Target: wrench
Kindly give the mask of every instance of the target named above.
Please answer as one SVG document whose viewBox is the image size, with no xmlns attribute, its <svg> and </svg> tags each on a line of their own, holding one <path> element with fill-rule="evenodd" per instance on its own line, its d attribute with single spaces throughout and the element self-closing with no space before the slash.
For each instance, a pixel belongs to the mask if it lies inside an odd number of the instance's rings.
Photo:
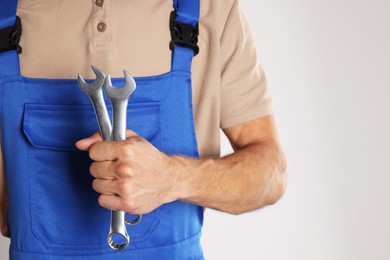
<svg viewBox="0 0 390 260">
<path fill-rule="evenodd" d="M 104 100 L 102 90 L 106 76 L 101 70 L 96 67 L 92 66 L 91 67 L 96 76 L 95 81 L 90 84 L 86 83 L 79 73 L 78 78 L 78 83 L 80 90 L 88 96 L 92 103 L 97 119 L 101 135 L 105 141 L 110 141 L 112 137 L 112 129 L 110 120 Z M 140 216 L 134 220 L 129 221 L 125 219 L 124 214 L 117 214 L 113 213 L 111 218 L 111 222 L 110 231 L 108 239 L 108 243 L 112 249 L 117 250 L 121 250 L 125 249 L 128 245 L 130 240 L 124 223 L 129 224 L 137 224 L 141 220 L 141 216 Z M 122 243 L 113 243 L 113 235 L 118 235 L 126 242 Z"/>
<path fill-rule="evenodd" d="M 95 66 L 90 66 L 94 72 L 96 76 L 96 80 L 90 84 L 86 83 L 79 73 L 78 76 L 78 83 L 80 90 L 86 94 L 90 99 L 92 103 L 97 119 L 99 127 L 103 140 L 107 141 L 111 140 L 111 124 L 109 116 L 106 107 L 103 96 L 102 88 L 104 84 L 105 77 L 106 77 L 104 73 Z"/>
<path fill-rule="evenodd" d="M 95 112 L 99 127 L 101 135 L 105 141 L 111 141 L 112 129 L 110 120 L 104 100 L 102 88 L 103 90 L 104 81 L 106 77 L 104 73 L 96 67 L 92 66 L 91 67 L 96 76 L 96 80 L 90 84 L 86 83 L 79 73 L 78 78 L 78 83 L 80 90 L 88 96 L 92 103 Z M 124 223 L 124 215 L 116 215 L 111 219 L 110 233 L 111 235 L 112 226 L 115 226 L 114 233 L 120 236 L 125 242 L 120 244 L 118 243 L 113 243 L 112 240 L 108 243 L 111 248 L 115 250 L 121 250 L 125 249 L 128 245 L 130 240 Z"/>
<path fill-rule="evenodd" d="M 127 127 L 126 124 L 127 120 L 126 120 L 128 101 L 131 95 L 136 88 L 136 84 L 134 80 L 128 72 L 124 71 L 125 81 L 125 85 L 119 88 L 113 87 L 110 75 L 107 76 L 105 80 L 104 87 L 106 93 L 109 98 L 112 105 L 113 117 L 113 123 L 112 140 L 126 140 L 126 131 Z M 111 248 L 115 250 L 120 250 L 126 248 L 129 242 L 122 244 L 114 242 L 113 236 L 117 234 L 122 235 L 126 230 L 124 223 L 132 225 L 137 224 L 141 219 L 143 215 L 139 215 L 133 220 L 129 220 L 125 218 L 125 211 L 111 211 L 111 225 L 109 234 L 107 238 L 107 241 Z"/>
</svg>

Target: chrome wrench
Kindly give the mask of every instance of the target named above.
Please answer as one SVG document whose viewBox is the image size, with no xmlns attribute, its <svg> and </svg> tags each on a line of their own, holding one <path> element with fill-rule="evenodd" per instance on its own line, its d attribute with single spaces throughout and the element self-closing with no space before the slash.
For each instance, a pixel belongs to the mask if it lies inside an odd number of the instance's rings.
<svg viewBox="0 0 390 260">
<path fill-rule="evenodd" d="M 88 96 L 92 103 L 97 119 L 99 127 L 103 140 L 110 141 L 112 137 L 112 129 L 110 119 L 108 115 L 107 109 L 104 101 L 102 88 L 106 77 L 104 73 L 96 67 L 92 66 L 91 67 L 96 76 L 95 81 L 90 84 L 86 83 L 79 73 L 78 78 L 78 83 L 80 90 Z M 137 224 L 141 219 L 141 215 L 134 220 L 128 221 L 130 220 L 125 219 L 124 214 L 113 214 L 111 221 L 110 231 L 107 239 L 110 247 L 115 250 L 121 250 L 125 249 L 128 245 L 130 240 L 124 223 L 131 224 Z M 114 235 L 119 235 L 126 242 L 122 243 L 114 243 L 113 238 Z"/>
<path fill-rule="evenodd" d="M 134 80 L 128 72 L 124 71 L 125 81 L 125 85 L 119 88 L 113 87 L 110 76 L 108 75 L 105 80 L 104 87 L 106 93 L 109 98 L 112 105 L 113 117 L 113 121 L 112 140 L 126 140 L 126 128 L 127 130 L 126 121 L 128 101 L 131 95 L 136 88 L 136 84 Z M 107 238 L 107 241 L 111 248 L 115 250 L 120 250 L 126 248 L 129 242 L 129 237 L 124 237 L 127 243 L 116 243 L 113 238 L 117 234 L 121 235 L 126 231 L 126 227 L 124 223 L 132 225 L 137 224 L 141 219 L 143 215 L 138 215 L 136 219 L 132 220 L 127 220 L 125 217 L 125 211 L 111 211 L 111 225 L 109 234 Z"/>
<path fill-rule="evenodd" d="M 103 96 L 103 90 L 104 82 L 106 77 L 104 73 L 96 67 L 92 66 L 91 67 L 96 76 L 96 80 L 90 84 L 86 83 L 82 77 L 78 74 L 78 83 L 80 90 L 86 94 L 89 98 L 93 106 L 98 123 L 101 135 L 104 141 L 111 141 L 112 135 L 112 129 L 110 120 L 105 103 Z M 124 242 L 122 243 L 114 243 L 112 239 L 108 243 L 111 248 L 115 250 L 121 250 L 125 249 L 128 245 L 130 240 L 125 224 L 124 219 L 124 215 L 115 215 L 114 221 L 112 218 L 111 223 L 109 236 L 113 236 L 115 234 L 120 236 Z M 113 230 L 113 225 L 115 227 Z"/>
<path fill-rule="evenodd" d="M 78 74 L 78 83 L 80 90 L 86 94 L 90 99 L 94 109 L 97 119 L 99 127 L 103 140 L 107 141 L 111 140 L 111 124 L 103 96 L 102 88 L 103 88 L 105 78 L 106 78 L 105 74 L 100 70 L 96 67 L 92 66 L 91 67 L 94 72 L 96 76 L 95 81 L 89 84 L 84 81 L 80 74 Z"/>
</svg>

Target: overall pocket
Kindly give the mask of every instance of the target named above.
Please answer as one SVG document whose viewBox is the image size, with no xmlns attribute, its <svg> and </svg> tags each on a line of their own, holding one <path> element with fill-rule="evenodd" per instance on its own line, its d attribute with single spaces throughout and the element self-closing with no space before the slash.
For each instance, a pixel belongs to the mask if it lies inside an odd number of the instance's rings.
<svg viewBox="0 0 390 260">
<path fill-rule="evenodd" d="M 29 142 L 28 153 L 31 217 L 31 226 L 33 234 L 46 246 L 52 248 L 62 248 L 68 250 L 83 250 L 95 248 L 102 248 L 109 250 L 106 241 L 110 223 L 110 211 L 99 206 L 97 201 L 98 195 L 92 188 L 92 178 L 89 173 L 90 160 L 87 153 L 78 151 L 75 146 L 75 142 L 98 131 L 98 127 L 92 107 L 88 105 L 62 105 L 40 104 L 26 104 L 24 108 L 23 123 L 23 131 Z M 127 126 L 150 142 L 160 150 L 161 145 L 159 109 L 160 105 L 158 101 L 149 103 L 129 104 Z M 142 248 L 142 241 L 147 239 L 159 223 L 159 209 L 144 215 L 141 222 L 137 225 L 127 227 L 132 243 L 139 243 Z"/>
</svg>

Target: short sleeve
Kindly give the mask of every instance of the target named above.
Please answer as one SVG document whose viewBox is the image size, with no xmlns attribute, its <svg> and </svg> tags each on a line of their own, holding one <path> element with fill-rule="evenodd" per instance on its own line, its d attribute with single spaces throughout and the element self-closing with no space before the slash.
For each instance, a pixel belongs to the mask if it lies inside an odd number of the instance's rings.
<svg viewBox="0 0 390 260">
<path fill-rule="evenodd" d="M 241 9 L 237 0 L 233 4 L 222 33 L 220 42 L 221 48 L 221 118 L 220 125 L 222 129 L 227 128 L 241 124 L 263 116 L 269 115 L 273 113 L 272 99 L 268 90 L 266 78 L 262 67 L 260 66 L 253 37 L 245 17 Z"/>
</svg>

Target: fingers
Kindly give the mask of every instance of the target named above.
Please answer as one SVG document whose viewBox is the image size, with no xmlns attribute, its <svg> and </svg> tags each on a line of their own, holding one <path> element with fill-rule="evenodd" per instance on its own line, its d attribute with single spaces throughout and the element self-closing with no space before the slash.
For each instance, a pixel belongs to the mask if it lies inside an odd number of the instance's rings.
<svg viewBox="0 0 390 260">
<path fill-rule="evenodd" d="M 84 151 L 88 151 L 92 145 L 96 143 L 97 142 L 102 141 L 102 140 L 101 136 L 99 132 L 97 132 L 91 136 L 84 139 L 80 140 L 75 144 L 78 149 Z"/>
<path fill-rule="evenodd" d="M 75 143 L 76 147 L 80 150 L 85 151 L 89 151 L 93 150 L 92 153 L 92 157 L 90 156 L 92 160 L 101 161 L 109 160 L 113 160 L 117 159 L 116 154 L 111 150 L 116 146 L 112 144 L 109 145 L 110 142 L 101 143 L 102 138 L 99 132 L 96 133 L 89 137 L 80 140 Z M 133 139 L 142 140 L 143 138 L 133 131 L 129 129 L 126 132 L 126 139 Z"/>
<path fill-rule="evenodd" d="M 110 210 L 117 211 L 125 211 L 126 213 L 133 214 L 146 214 L 152 211 L 162 204 L 151 205 L 148 205 L 147 200 L 140 204 L 142 205 L 141 207 L 139 203 L 135 203 L 135 201 L 129 200 L 125 200 L 119 196 L 115 195 L 107 195 L 103 194 L 99 196 L 98 201 L 99 205 Z"/>
<path fill-rule="evenodd" d="M 117 195 L 109 195 L 103 194 L 99 196 L 98 201 L 99 205 L 110 210 L 114 210 L 115 211 L 121 210 L 126 212 L 130 214 L 144 214 L 148 213 L 153 210 L 146 207 L 145 208 L 136 206 L 134 203 L 129 203 L 128 201 L 130 200 L 125 200 L 121 197 Z"/>
<path fill-rule="evenodd" d="M 98 201 L 100 205 L 101 206 L 108 209 L 116 211 L 121 210 L 122 204 L 120 197 L 116 195 L 110 195 L 102 194 L 101 196 L 100 194 Z"/>
<path fill-rule="evenodd" d="M 115 162 L 113 161 L 105 161 L 101 162 L 93 162 L 90 167 L 90 174 L 94 177 L 100 179 L 104 179 L 109 180 L 116 179 L 115 168 Z"/>
<path fill-rule="evenodd" d="M 89 137 L 80 140 L 75 143 L 77 144 L 75 144 L 77 148 L 83 151 L 85 151 L 89 150 L 89 148 L 97 142 L 101 141 L 103 140 L 101 136 L 100 132 L 97 132 L 95 133 Z M 138 135 L 138 134 L 133 131 L 129 129 L 126 132 L 126 139 L 139 136 Z"/>
<path fill-rule="evenodd" d="M 130 191 L 134 195 L 133 185 L 127 180 L 138 172 L 132 170 L 134 166 L 134 158 L 138 151 L 148 151 L 144 143 L 145 139 L 140 136 L 132 130 L 126 130 L 126 140 L 118 141 L 103 141 L 99 133 L 97 133 L 87 138 L 81 140 L 76 143 L 76 147 L 81 150 L 89 152 L 89 156 L 93 161 L 90 167 L 90 173 L 95 178 L 92 184 L 93 189 L 100 194 L 99 199 L 99 203 L 102 207 L 113 210 L 122 210 L 134 213 L 139 211 L 145 203 L 134 202 L 134 196 L 129 196 Z M 146 212 L 152 211 L 153 207 L 142 209 Z"/>
<path fill-rule="evenodd" d="M 101 142 L 97 142 L 90 146 L 89 151 L 89 156 L 92 160 L 97 162 L 108 161 L 112 161 L 117 159 L 118 157 L 118 153 L 119 141 L 103 141 Z"/>
<path fill-rule="evenodd" d="M 114 192 L 118 189 L 116 189 L 117 185 L 117 180 L 111 179 L 112 180 L 99 179 L 95 179 L 92 184 L 93 189 L 97 192 L 103 195 L 118 195 Z"/>
</svg>

